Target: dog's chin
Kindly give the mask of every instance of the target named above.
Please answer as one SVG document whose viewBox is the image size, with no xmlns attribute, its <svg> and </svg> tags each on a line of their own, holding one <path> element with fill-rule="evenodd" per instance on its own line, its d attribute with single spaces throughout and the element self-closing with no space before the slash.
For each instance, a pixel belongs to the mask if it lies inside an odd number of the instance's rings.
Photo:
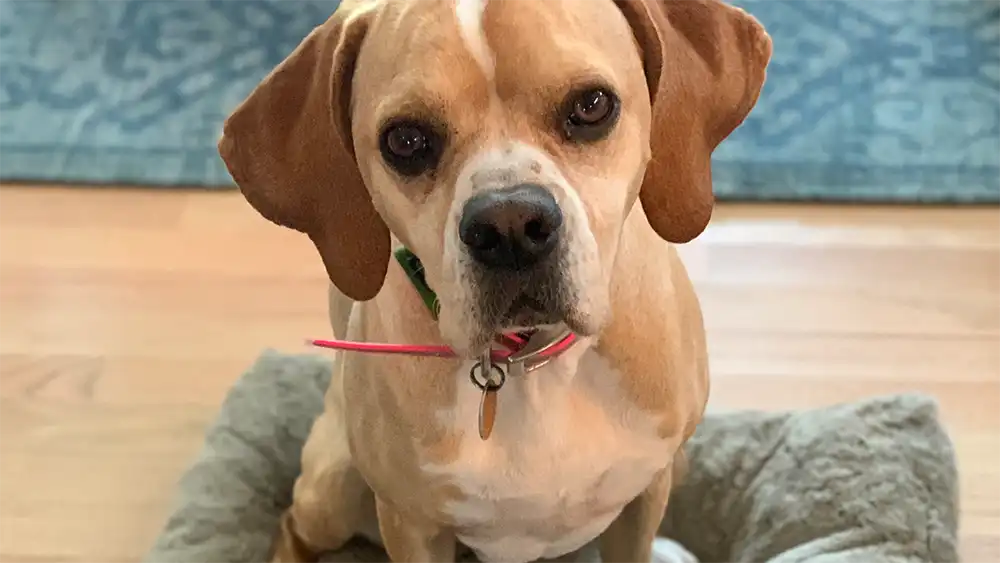
<svg viewBox="0 0 1000 563">
<path fill-rule="evenodd" d="M 568 328 L 579 336 L 587 337 L 596 335 L 602 325 L 594 316 L 573 308 L 563 310 L 528 307 L 512 307 L 507 314 L 495 318 L 488 322 L 479 322 L 451 338 L 448 343 L 460 356 L 472 359 L 477 358 L 481 352 L 494 343 L 498 334 L 531 330 L 555 333 L 564 328 Z"/>
<path fill-rule="evenodd" d="M 472 349 L 481 350 L 490 344 L 498 334 L 531 330 L 554 333 L 564 328 L 568 328 L 580 336 L 593 336 L 601 326 L 589 315 L 572 307 L 554 305 L 546 306 L 528 297 L 518 298 L 505 314 L 497 316 L 490 322 L 482 323 L 472 331 L 474 335 Z"/>
<path fill-rule="evenodd" d="M 604 308 L 595 306 L 604 304 L 599 294 L 581 293 L 577 288 L 583 284 L 576 283 L 560 269 L 550 267 L 524 274 L 506 276 L 481 272 L 474 276 L 472 283 L 459 289 L 454 295 L 468 296 L 443 312 L 442 335 L 453 349 L 464 357 L 474 358 L 493 343 L 499 334 L 535 329 L 544 332 L 557 332 L 566 327 L 580 336 L 594 336 L 604 322 Z"/>
<path fill-rule="evenodd" d="M 506 313 L 498 319 L 494 328 L 497 332 L 533 328 L 537 328 L 548 325 L 555 325 L 563 321 L 563 315 L 557 306 L 553 306 L 542 303 L 538 299 L 523 293 L 515 299 Z"/>
<path fill-rule="evenodd" d="M 555 316 L 546 315 L 542 315 L 532 312 L 524 312 L 526 313 L 516 315 L 499 327 L 495 332 L 516 332 L 532 330 L 544 330 L 555 329 L 564 324 L 563 320 Z"/>
</svg>

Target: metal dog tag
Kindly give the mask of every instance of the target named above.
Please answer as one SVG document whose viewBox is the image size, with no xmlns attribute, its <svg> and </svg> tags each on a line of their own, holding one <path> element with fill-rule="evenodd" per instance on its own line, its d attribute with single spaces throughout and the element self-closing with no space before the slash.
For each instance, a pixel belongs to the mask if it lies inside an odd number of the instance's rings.
<svg viewBox="0 0 1000 563">
<path fill-rule="evenodd" d="M 487 440 L 492 433 L 497 413 L 498 391 L 504 384 L 506 380 L 506 372 L 499 366 L 492 362 L 488 350 L 483 355 L 480 361 L 474 364 L 470 372 L 470 379 L 483 393 L 481 399 L 478 418 L 479 434 L 482 440 Z"/>
<path fill-rule="evenodd" d="M 491 436 L 496 416 L 498 394 L 496 388 L 487 387 L 483 392 L 479 412 L 479 434 L 482 440 L 486 440 Z"/>
</svg>

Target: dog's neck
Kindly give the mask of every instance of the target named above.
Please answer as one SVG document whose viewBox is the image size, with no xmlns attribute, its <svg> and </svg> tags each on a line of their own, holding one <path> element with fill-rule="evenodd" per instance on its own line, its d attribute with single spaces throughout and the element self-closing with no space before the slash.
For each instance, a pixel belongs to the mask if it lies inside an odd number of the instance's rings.
<svg viewBox="0 0 1000 563">
<path fill-rule="evenodd" d="M 479 411 L 479 435 L 484 441 L 490 437 L 496 417 L 497 403 L 497 394 L 505 384 L 508 372 L 519 375 L 541 368 L 570 348 L 576 343 L 576 335 L 564 327 L 560 330 L 532 328 L 515 332 L 501 333 L 496 336 L 493 344 L 482 351 L 480 359 L 470 374 L 473 383 L 482 390 Z M 401 247 L 393 254 L 432 316 L 436 321 L 438 311 L 436 294 L 427 284 L 419 258 L 405 247 Z M 505 357 L 498 359 L 494 352 L 498 346 L 509 351 Z"/>
</svg>

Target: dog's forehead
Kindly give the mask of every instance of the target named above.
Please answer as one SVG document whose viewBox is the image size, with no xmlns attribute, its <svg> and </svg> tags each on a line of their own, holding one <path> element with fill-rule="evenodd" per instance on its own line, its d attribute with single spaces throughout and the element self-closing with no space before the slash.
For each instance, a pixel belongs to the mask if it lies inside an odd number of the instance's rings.
<svg viewBox="0 0 1000 563">
<path fill-rule="evenodd" d="M 595 65 L 607 71 L 618 64 L 622 56 L 635 48 L 632 32 L 613 0 L 547 0 L 542 2 L 526 0 L 458 0 L 484 3 L 484 7 L 480 25 L 487 44 L 494 55 L 495 72 L 498 80 L 515 78 L 525 70 L 553 73 L 580 71 L 582 66 Z"/>
<path fill-rule="evenodd" d="M 376 23 L 372 28 L 359 69 L 364 84 L 379 88 L 391 85 L 390 90 L 424 90 L 437 95 L 459 92 L 465 100 L 495 92 L 517 92 L 533 85 L 572 80 L 584 76 L 600 75 L 604 77 L 625 71 L 620 62 L 623 54 L 636 48 L 630 28 L 612 0 L 391 0 L 384 3 Z"/>
</svg>

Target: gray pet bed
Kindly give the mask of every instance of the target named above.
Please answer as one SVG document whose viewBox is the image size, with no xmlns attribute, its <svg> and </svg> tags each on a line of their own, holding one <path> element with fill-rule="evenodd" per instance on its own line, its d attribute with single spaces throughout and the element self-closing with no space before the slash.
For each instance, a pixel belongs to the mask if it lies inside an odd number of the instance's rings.
<svg viewBox="0 0 1000 563">
<path fill-rule="evenodd" d="M 952 446 L 939 422 L 934 400 L 916 395 L 900 395 L 805 412 L 776 414 L 749 412 L 707 416 L 687 446 L 691 469 L 685 482 L 674 492 L 661 532 L 684 545 L 703 562 L 842 563 L 957 562 L 957 477 Z M 203 451 L 181 480 L 176 505 L 146 561 L 207 562 L 247 562 L 264 560 L 280 514 L 289 503 L 303 441 L 322 406 L 322 396 L 329 379 L 329 363 L 323 358 L 266 352 L 231 390 L 214 425 L 208 431 Z M 357 543 L 327 557 L 325 561 L 385 561 L 385 555 L 375 547 Z"/>
</svg>

